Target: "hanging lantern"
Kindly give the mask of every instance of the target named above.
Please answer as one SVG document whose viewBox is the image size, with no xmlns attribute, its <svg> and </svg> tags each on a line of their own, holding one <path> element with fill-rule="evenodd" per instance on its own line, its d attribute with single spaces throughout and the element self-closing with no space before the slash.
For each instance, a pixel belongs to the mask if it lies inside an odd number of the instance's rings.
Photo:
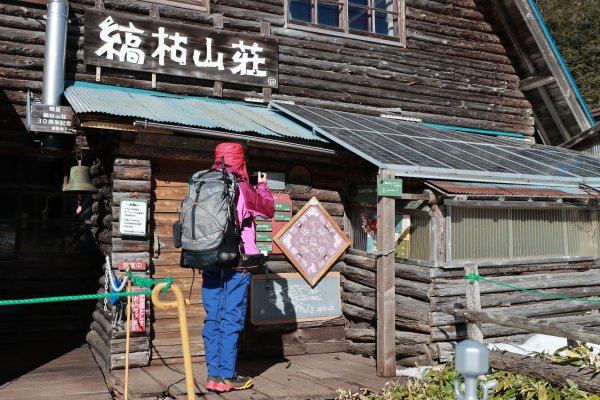
<svg viewBox="0 0 600 400">
<path fill-rule="evenodd" d="M 78 165 L 71 167 L 70 171 L 69 180 L 67 184 L 63 186 L 62 191 L 65 192 L 96 192 L 98 191 L 91 182 L 91 179 L 89 167 L 83 166 L 82 167 L 80 158 L 78 161 Z"/>
</svg>

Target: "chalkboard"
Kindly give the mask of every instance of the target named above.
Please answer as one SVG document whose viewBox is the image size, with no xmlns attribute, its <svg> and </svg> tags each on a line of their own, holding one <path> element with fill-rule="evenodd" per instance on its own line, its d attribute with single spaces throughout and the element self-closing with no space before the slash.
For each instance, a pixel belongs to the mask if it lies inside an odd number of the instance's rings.
<svg viewBox="0 0 600 400">
<path fill-rule="evenodd" d="M 332 319 L 341 316 L 340 277 L 339 272 L 331 272 L 324 276 L 315 287 L 311 287 L 300 273 L 289 273 L 262 275 L 256 275 L 252 277 L 250 297 L 251 324 L 260 325 Z"/>
</svg>

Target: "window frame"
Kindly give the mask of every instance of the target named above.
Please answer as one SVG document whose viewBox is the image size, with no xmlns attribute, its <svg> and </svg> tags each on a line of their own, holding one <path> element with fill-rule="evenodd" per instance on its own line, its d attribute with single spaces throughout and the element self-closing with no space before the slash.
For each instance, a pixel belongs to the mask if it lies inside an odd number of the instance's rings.
<svg viewBox="0 0 600 400">
<path fill-rule="evenodd" d="M 380 11 L 395 15 L 396 19 L 394 23 L 394 36 L 380 34 L 370 31 L 364 31 L 357 29 L 351 29 L 348 20 L 348 10 L 350 6 L 368 10 L 372 14 L 369 18 L 369 25 L 374 26 L 377 8 L 374 7 L 375 0 L 368 0 L 369 5 L 365 6 L 356 4 L 349 5 L 348 0 L 309 0 L 311 4 L 311 22 L 292 19 L 290 15 L 290 2 L 293 0 L 286 0 L 284 4 L 285 22 L 284 28 L 301 30 L 309 32 L 320 33 L 347 38 L 395 46 L 406 47 L 406 25 L 405 0 L 391 0 L 393 3 L 393 11 Z M 318 3 L 333 5 L 343 8 L 340 17 L 340 22 L 338 27 L 318 24 Z"/>
</svg>

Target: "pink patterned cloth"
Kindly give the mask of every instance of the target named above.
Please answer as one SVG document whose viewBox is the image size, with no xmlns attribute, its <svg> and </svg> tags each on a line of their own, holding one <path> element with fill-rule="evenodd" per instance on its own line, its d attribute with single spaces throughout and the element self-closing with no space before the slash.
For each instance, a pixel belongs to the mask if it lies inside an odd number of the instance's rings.
<svg viewBox="0 0 600 400">
<path fill-rule="evenodd" d="M 309 207 L 279 239 L 286 249 L 294 258 L 299 266 L 312 278 L 316 276 L 327 266 L 332 262 L 340 250 L 344 248 L 346 243 L 345 238 L 338 232 L 318 206 L 313 205 Z"/>
</svg>

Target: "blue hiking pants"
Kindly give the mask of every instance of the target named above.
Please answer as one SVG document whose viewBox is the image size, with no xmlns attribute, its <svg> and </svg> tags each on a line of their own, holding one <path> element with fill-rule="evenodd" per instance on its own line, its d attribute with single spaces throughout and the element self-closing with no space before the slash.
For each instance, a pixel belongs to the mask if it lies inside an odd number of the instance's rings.
<svg viewBox="0 0 600 400">
<path fill-rule="evenodd" d="M 202 299 L 206 313 L 203 330 L 203 336 L 208 376 L 216 376 L 224 378 L 236 377 L 237 344 L 239 335 L 243 328 L 247 308 L 248 290 L 251 275 L 238 272 L 234 269 L 224 269 L 216 270 L 203 270 Z"/>
</svg>

